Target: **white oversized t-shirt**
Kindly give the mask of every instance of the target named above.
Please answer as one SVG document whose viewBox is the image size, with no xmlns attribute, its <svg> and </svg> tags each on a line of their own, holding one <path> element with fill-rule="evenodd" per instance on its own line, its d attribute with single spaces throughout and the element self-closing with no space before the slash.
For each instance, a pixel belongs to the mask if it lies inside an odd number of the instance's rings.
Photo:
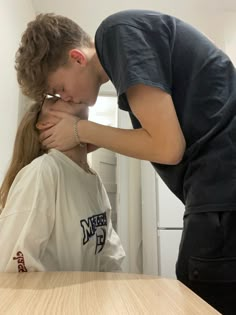
<svg viewBox="0 0 236 315">
<path fill-rule="evenodd" d="M 1 254 L 0 265 L 0 271 L 14 272 L 29 271 L 114 271 L 121 270 L 120 266 L 125 254 L 118 236 L 112 227 L 111 218 L 111 209 L 108 197 L 99 177 L 100 176 L 87 173 L 64 154 L 52 148 L 49 153 L 37 158 L 18 173 L 9 192 L 5 208 L 0 216 L 0 250 Z"/>
</svg>

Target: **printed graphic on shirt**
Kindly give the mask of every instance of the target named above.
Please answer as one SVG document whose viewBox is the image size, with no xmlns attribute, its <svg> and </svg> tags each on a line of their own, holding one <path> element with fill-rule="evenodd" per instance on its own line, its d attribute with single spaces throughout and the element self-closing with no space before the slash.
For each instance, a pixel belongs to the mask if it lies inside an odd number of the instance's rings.
<svg viewBox="0 0 236 315">
<path fill-rule="evenodd" d="M 20 251 L 18 251 L 16 255 L 16 257 L 12 257 L 14 258 L 12 259 L 17 261 L 18 272 L 26 272 L 28 271 L 25 265 L 24 256 L 22 252 Z"/>
<path fill-rule="evenodd" d="M 85 220 L 84 219 L 80 221 L 80 224 L 83 230 L 83 245 L 85 245 L 96 233 L 96 241 L 95 254 L 97 254 L 102 251 L 106 241 L 106 233 L 107 219 L 106 212 L 100 214 L 92 216 Z"/>
</svg>

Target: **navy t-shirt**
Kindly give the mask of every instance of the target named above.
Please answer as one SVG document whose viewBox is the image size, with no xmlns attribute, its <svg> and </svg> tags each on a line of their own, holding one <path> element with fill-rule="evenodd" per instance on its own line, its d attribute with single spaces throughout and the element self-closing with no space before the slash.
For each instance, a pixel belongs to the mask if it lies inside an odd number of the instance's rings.
<svg viewBox="0 0 236 315">
<path fill-rule="evenodd" d="M 126 92 L 129 87 L 136 84 L 142 84 L 160 88 L 172 96 L 177 115 L 186 141 L 186 150 L 182 161 L 177 165 L 167 165 L 152 163 L 156 170 L 173 193 L 182 200 L 186 207 L 186 213 L 216 211 L 229 211 L 236 210 L 236 74 L 235 69 L 230 59 L 205 36 L 191 26 L 176 18 L 153 11 L 129 10 L 114 14 L 104 20 L 98 28 L 95 38 L 96 49 L 101 63 L 117 91 L 119 108 L 129 111 L 134 128 L 142 127 L 132 113 L 126 97 Z"/>
</svg>

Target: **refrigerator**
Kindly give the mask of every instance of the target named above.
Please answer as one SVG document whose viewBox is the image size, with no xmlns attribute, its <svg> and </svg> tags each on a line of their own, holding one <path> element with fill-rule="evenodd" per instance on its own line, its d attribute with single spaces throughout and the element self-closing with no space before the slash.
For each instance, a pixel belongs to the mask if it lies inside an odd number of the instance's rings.
<svg viewBox="0 0 236 315">
<path fill-rule="evenodd" d="M 175 264 L 177 259 L 179 247 L 183 226 L 184 205 L 169 189 L 155 171 L 151 163 L 142 160 L 141 165 L 142 217 L 143 251 L 143 272 L 147 274 L 154 274 L 170 278 L 176 278 L 175 271 Z"/>
</svg>

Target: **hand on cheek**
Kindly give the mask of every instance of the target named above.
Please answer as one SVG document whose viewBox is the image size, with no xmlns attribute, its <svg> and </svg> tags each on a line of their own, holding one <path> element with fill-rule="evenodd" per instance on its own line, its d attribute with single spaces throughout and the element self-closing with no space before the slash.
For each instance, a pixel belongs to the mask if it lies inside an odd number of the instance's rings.
<svg viewBox="0 0 236 315">
<path fill-rule="evenodd" d="M 49 122 L 39 122 L 36 124 L 36 128 L 40 131 L 47 130 L 47 129 L 52 127 L 53 125 L 54 127 L 54 124 Z"/>
<path fill-rule="evenodd" d="M 50 116 L 50 117 L 43 119 L 36 123 L 36 128 L 41 131 L 45 130 L 49 128 L 50 128 L 58 123 L 61 119 L 54 116 Z"/>
</svg>

